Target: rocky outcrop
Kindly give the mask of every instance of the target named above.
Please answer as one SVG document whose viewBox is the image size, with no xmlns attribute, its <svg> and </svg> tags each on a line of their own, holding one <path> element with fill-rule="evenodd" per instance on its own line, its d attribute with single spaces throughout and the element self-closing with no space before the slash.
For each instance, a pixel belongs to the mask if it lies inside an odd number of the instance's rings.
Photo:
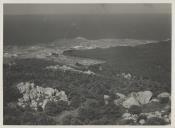
<svg viewBox="0 0 175 128">
<path fill-rule="evenodd" d="M 156 97 L 159 99 L 167 98 L 167 99 L 171 100 L 171 95 L 167 92 L 163 92 L 161 93 Z"/>
<path fill-rule="evenodd" d="M 29 107 L 35 110 L 38 110 L 38 108 L 42 108 L 44 111 L 45 105 L 50 101 L 55 101 L 53 102 L 62 101 L 68 102 L 68 100 L 67 96 L 64 91 L 59 91 L 56 89 L 55 89 L 48 87 L 44 88 L 39 86 L 35 86 L 35 84 L 34 83 L 26 82 L 21 82 L 16 86 L 19 91 L 22 95 L 22 97 L 18 99 L 17 105 L 23 108 Z"/>
<path fill-rule="evenodd" d="M 135 98 L 141 105 L 149 103 L 150 99 L 151 99 L 153 94 L 152 93 L 151 91 L 142 91 L 135 93 L 131 93 L 131 96 Z"/>
<path fill-rule="evenodd" d="M 137 98 L 131 97 L 129 97 L 122 103 L 123 107 L 128 108 L 129 108 L 134 105 L 139 106 L 140 106 L 139 102 L 135 99 Z"/>
<path fill-rule="evenodd" d="M 125 95 L 120 93 L 116 93 L 116 96 L 120 98 L 114 100 L 114 104 L 119 105 L 123 105 L 123 107 L 128 108 L 129 108 L 134 105 L 138 106 L 142 105 L 147 104 L 149 103 L 151 99 L 153 94 L 152 93 L 151 91 L 142 91 L 138 92 L 133 92 L 128 95 L 129 96 L 125 96 Z"/>
<path fill-rule="evenodd" d="M 155 119 L 156 120 L 161 121 L 158 123 L 170 124 L 171 120 L 171 107 L 169 102 L 164 102 L 164 107 L 160 109 L 159 107 L 156 111 L 151 111 L 147 112 L 143 111 L 142 110 L 144 105 L 149 104 L 151 108 L 151 104 L 159 104 L 162 105 L 162 104 L 160 101 L 161 98 L 166 98 L 171 99 L 171 98 L 170 94 L 166 92 L 160 93 L 157 97 L 152 99 L 153 93 L 150 91 L 141 91 L 139 92 L 133 92 L 127 95 L 126 97 L 124 94 L 120 93 L 115 93 L 117 97 L 117 98 L 113 100 L 114 104 L 118 106 L 123 106 L 126 110 L 126 111 L 122 116 L 120 122 L 121 120 L 121 124 L 128 124 L 127 121 L 131 122 L 134 124 L 138 124 L 142 125 L 149 124 L 153 119 L 153 123 Z M 136 112 L 133 113 L 130 111 L 129 111 L 133 106 L 137 106 L 134 108 L 136 108 L 138 105 L 141 110 L 140 112 L 137 112 L 140 111 L 136 109 L 133 111 L 136 111 Z M 108 102 L 111 100 L 109 95 L 104 95 L 104 100 L 107 100 L 104 102 Z M 155 107 L 154 105 L 152 106 Z"/>
</svg>

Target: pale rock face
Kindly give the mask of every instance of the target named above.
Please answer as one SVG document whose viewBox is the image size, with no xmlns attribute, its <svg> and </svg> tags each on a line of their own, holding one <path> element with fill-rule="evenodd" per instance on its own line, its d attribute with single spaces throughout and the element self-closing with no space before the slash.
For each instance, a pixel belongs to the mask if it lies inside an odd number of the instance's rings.
<svg viewBox="0 0 175 128">
<path fill-rule="evenodd" d="M 104 101 L 106 105 L 109 103 L 110 96 L 108 95 L 104 95 Z"/>
<path fill-rule="evenodd" d="M 118 106 L 121 105 L 122 105 L 122 104 L 125 99 L 123 98 L 124 99 L 121 98 L 119 99 L 114 100 L 114 104 Z"/>
<path fill-rule="evenodd" d="M 128 118 L 132 115 L 129 113 L 124 113 L 122 116 L 122 118 Z"/>
<path fill-rule="evenodd" d="M 155 98 L 151 100 L 150 99 L 150 103 L 155 102 L 161 102 L 157 99 Z"/>
<path fill-rule="evenodd" d="M 161 93 L 157 96 L 159 100 L 160 99 L 165 98 L 169 98 L 170 101 L 171 99 L 171 94 L 167 92 L 163 92 Z"/>
<path fill-rule="evenodd" d="M 29 101 L 30 99 L 30 98 L 29 94 L 25 93 L 23 96 L 23 100 L 25 101 Z"/>
<path fill-rule="evenodd" d="M 33 89 L 30 90 L 30 95 L 29 93 L 30 97 L 31 100 L 37 98 L 37 90 L 33 88 Z"/>
<path fill-rule="evenodd" d="M 54 91 L 55 92 L 53 88 L 45 88 L 45 89 L 44 93 L 50 97 L 54 95 Z"/>
<path fill-rule="evenodd" d="M 122 74 L 123 78 L 130 80 L 132 77 L 132 76 L 129 72 L 128 74 L 122 73 L 121 76 Z"/>
<path fill-rule="evenodd" d="M 170 122 L 171 120 L 171 114 L 170 112 L 169 117 L 168 115 Z"/>
<path fill-rule="evenodd" d="M 44 111 L 46 104 L 50 101 L 47 99 L 45 99 L 43 102 L 42 107 Z"/>
<path fill-rule="evenodd" d="M 122 115 L 122 119 L 127 120 L 133 120 L 135 123 L 137 121 L 138 117 L 139 116 L 135 114 L 125 113 Z"/>
<path fill-rule="evenodd" d="M 17 87 L 17 88 L 21 94 L 22 93 L 27 92 L 29 89 L 30 91 L 30 85 L 27 81 L 25 84 L 22 82 L 18 84 Z"/>
<path fill-rule="evenodd" d="M 161 93 L 156 97 L 161 98 L 170 97 L 170 94 L 167 92 L 163 92 Z"/>
<path fill-rule="evenodd" d="M 39 108 L 37 107 L 42 107 L 44 111 L 45 105 L 49 102 L 47 101 L 52 101 L 56 102 L 60 100 L 67 102 L 68 102 L 68 100 L 67 96 L 64 91 L 60 91 L 60 92 L 56 89 L 51 88 L 47 87 L 49 88 L 38 87 L 40 86 L 35 86 L 34 83 L 30 83 L 28 82 L 24 83 L 22 82 L 17 85 L 17 89 L 19 90 L 22 95 L 23 93 L 23 97 L 18 99 L 17 105 L 24 108 L 27 106 L 29 106 L 33 109 L 36 110 Z"/>
<path fill-rule="evenodd" d="M 139 119 L 139 124 L 143 125 L 144 124 L 147 122 L 143 119 L 141 119 L 140 121 Z"/>
<path fill-rule="evenodd" d="M 118 96 L 122 99 L 126 98 L 126 96 L 125 95 L 120 93 L 116 93 L 117 97 Z"/>
<path fill-rule="evenodd" d="M 61 91 L 57 93 L 59 95 L 56 95 L 60 97 L 60 100 L 65 101 L 69 100 L 68 99 L 67 96 L 64 91 Z"/>
<path fill-rule="evenodd" d="M 143 115 L 147 116 L 148 119 L 151 118 L 155 117 L 160 118 L 162 118 L 161 112 L 157 111 L 148 113 L 144 113 L 140 114 Z"/>
<path fill-rule="evenodd" d="M 150 103 L 149 102 L 152 96 L 153 95 L 151 91 L 142 91 L 144 92 L 140 92 L 136 93 L 135 97 L 139 103 L 143 105 L 144 104 Z"/>
<path fill-rule="evenodd" d="M 139 106 L 140 106 L 139 102 L 133 97 L 130 97 L 126 99 L 123 103 L 123 107 L 128 108 L 129 108 L 134 105 Z"/>
</svg>

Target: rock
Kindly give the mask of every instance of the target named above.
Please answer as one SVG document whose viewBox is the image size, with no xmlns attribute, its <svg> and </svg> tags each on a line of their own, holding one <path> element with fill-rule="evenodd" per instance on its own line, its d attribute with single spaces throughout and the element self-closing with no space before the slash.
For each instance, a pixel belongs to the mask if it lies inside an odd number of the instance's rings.
<svg viewBox="0 0 175 128">
<path fill-rule="evenodd" d="M 25 93 L 23 96 L 23 100 L 25 101 L 29 101 L 30 99 L 30 97 L 28 93 Z"/>
<path fill-rule="evenodd" d="M 135 114 L 125 113 L 122 115 L 122 119 L 125 120 L 134 120 L 132 121 L 136 122 L 138 118 L 138 115 Z"/>
<path fill-rule="evenodd" d="M 146 119 L 153 118 L 162 118 L 162 116 L 161 112 L 157 111 L 148 113 L 143 113 L 140 115 L 144 115 L 148 118 Z"/>
<path fill-rule="evenodd" d="M 166 123 L 170 123 L 170 122 L 169 118 L 165 117 L 163 119 Z"/>
<path fill-rule="evenodd" d="M 104 95 L 104 101 L 106 105 L 109 103 L 110 96 L 108 95 Z"/>
<path fill-rule="evenodd" d="M 120 74 L 124 77 L 123 78 L 130 80 L 131 80 L 132 76 L 130 73 L 126 74 L 124 73 Z"/>
<path fill-rule="evenodd" d="M 171 122 L 171 112 L 168 117 Z"/>
<path fill-rule="evenodd" d="M 30 91 L 30 85 L 27 81 L 26 83 L 22 82 L 20 83 L 16 86 L 20 93 L 24 93 L 28 91 L 29 89 Z"/>
<path fill-rule="evenodd" d="M 143 105 L 149 103 L 150 100 L 152 96 L 153 95 L 151 91 L 140 91 L 142 92 L 138 92 L 132 95 L 134 95 L 134 96 L 141 105 Z"/>
<path fill-rule="evenodd" d="M 133 97 L 130 97 L 128 98 L 124 101 L 122 105 L 124 106 L 122 107 L 129 108 L 134 105 L 139 106 L 140 106 L 139 102 Z"/>
<path fill-rule="evenodd" d="M 155 99 L 150 100 L 150 103 L 155 102 L 159 102 L 159 99 L 153 98 Z"/>
<path fill-rule="evenodd" d="M 170 93 L 166 92 L 163 92 L 161 93 L 156 97 L 161 98 L 170 97 Z"/>
<path fill-rule="evenodd" d="M 34 100 L 32 100 L 30 106 L 30 107 L 35 109 L 36 110 L 38 106 L 37 102 Z"/>
<path fill-rule="evenodd" d="M 31 100 L 32 100 L 37 98 L 37 90 L 34 88 L 30 90 L 29 95 Z"/>
<path fill-rule="evenodd" d="M 117 96 L 121 99 L 123 99 L 127 97 L 125 95 L 120 93 L 116 93 L 116 97 Z"/>
<path fill-rule="evenodd" d="M 46 105 L 49 101 L 50 100 L 46 99 L 43 101 L 42 108 L 44 110 Z"/>
<path fill-rule="evenodd" d="M 161 93 L 157 96 L 159 100 L 163 103 L 168 103 L 166 102 L 171 101 L 171 97 L 170 93 L 166 92 L 163 92 Z"/>
<path fill-rule="evenodd" d="M 48 95 L 50 97 L 54 95 L 55 90 L 52 88 L 47 87 L 47 89 L 46 87 L 44 91 L 45 95 Z"/>
<path fill-rule="evenodd" d="M 69 101 L 68 100 L 67 96 L 64 91 L 59 91 L 61 92 L 57 92 L 56 95 L 57 96 L 61 97 L 60 98 L 59 100 L 65 101 Z"/>
<path fill-rule="evenodd" d="M 124 113 L 122 116 L 122 118 L 128 118 L 132 115 L 129 113 Z"/>
<path fill-rule="evenodd" d="M 67 102 L 68 102 L 68 100 L 67 96 L 64 91 L 58 91 L 57 89 L 49 88 L 50 87 L 46 88 L 45 88 L 38 86 L 35 87 L 34 83 L 30 83 L 28 82 L 24 83 L 22 82 L 17 85 L 17 89 L 19 90 L 22 95 L 23 93 L 23 97 L 18 99 L 17 105 L 24 108 L 27 106 L 31 107 L 32 109 L 37 110 L 40 106 L 44 111 L 45 106 L 49 100 L 50 101 L 56 102 L 60 100 Z"/>
<path fill-rule="evenodd" d="M 122 105 L 122 104 L 125 99 L 121 99 L 123 98 L 114 100 L 114 104 L 118 106 L 121 105 Z"/>
<path fill-rule="evenodd" d="M 139 124 L 143 125 L 144 124 L 147 122 L 143 119 L 141 119 L 140 121 L 139 119 Z"/>
</svg>

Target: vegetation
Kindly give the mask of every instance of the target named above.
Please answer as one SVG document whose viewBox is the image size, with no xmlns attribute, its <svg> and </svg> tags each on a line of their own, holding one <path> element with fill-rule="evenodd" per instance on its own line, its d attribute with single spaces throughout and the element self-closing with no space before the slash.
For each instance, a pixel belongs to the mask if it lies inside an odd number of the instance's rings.
<svg viewBox="0 0 175 128">
<path fill-rule="evenodd" d="M 81 74 L 76 72 L 56 70 L 54 71 L 45 69 L 46 66 L 54 65 L 57 63 L 40 59 L 20 59 L 14 60 L 16 64 L 10 66 L 4 63 L 3 68 L 3 80 L 4 88 L 3 86 L 4 96 L 4 124 L 34 124 L 38 125 L 45 124 L 58 124 L 55 118 L 65 111 L 78 110 L 78 115 L 74 116 L 65 116 L 59 124 L 97 124 L 99 125 L 116 124 L 116 122 L 121 116 L 124 110 L 124 108 L 115 105 L 111 102 L 107 105 L 104 104 L 103 96 L 108 95 L 112 96 L 116 92 L 127 94 L 134 91 L 138 91 L 149 90 L 153 92 L 153 97 L 163 91 L 170 92 L 171 90 L 171 47 L 170 42 L 162 42 L 155 44 L 150 44 L 133 47 L 120 47 L 105 49 L 100 49 L 80 51 L 68 51 L 64 53 L 68 55 L 92 58 L 107 60 L 107 63 L 102 65 L 102 70 L 98 70 L 94 66 L 88 67 L 99 75 L 93 75 Z M 27 81 L 31 81 L 40 86 L 56 88 L 65 91 L 70 101 L 70 105 L 68 105 L 63 102 L 59 102 L 55 103 L 51 102 L 48 103 L 44 112 L 35 112 L 31 110 L 23 110 L 17 107 L 9 107 L 9 103 L 16 102 L 20 95 L 18 91 L 16 90 L 15 85 L 20 82 L 25 82 Z M 134 106 L 129 109 L 129 113 L 137 114 L 141 112 L 141 108 Z M 116 75 L 123 73 L 132 73 L 132 79 L 128 80 Z M 148 123 L 153 125 L 153 122 L 162 122 L 155 119 L 148 121 Z M 128 124 L 133 124 L 133 121 L 128 121 Z"/>
</svg>

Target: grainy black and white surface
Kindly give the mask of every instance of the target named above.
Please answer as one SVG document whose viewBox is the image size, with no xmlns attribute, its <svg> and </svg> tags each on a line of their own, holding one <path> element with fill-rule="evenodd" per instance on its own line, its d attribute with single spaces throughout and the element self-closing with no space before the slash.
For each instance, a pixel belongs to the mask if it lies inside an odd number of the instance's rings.
<svg viewBox="0 0 175 128">
<path fill-rule="evenodd" d="M 6 125 L 167 125 L 171 124 L 171 4 L 121 4 L 114 4 L 3 4 L 4 13 L 3 17 L 4 21 L 3 37 L 4 35 L 3 48 L 3 124 Z"/>
</svg>

